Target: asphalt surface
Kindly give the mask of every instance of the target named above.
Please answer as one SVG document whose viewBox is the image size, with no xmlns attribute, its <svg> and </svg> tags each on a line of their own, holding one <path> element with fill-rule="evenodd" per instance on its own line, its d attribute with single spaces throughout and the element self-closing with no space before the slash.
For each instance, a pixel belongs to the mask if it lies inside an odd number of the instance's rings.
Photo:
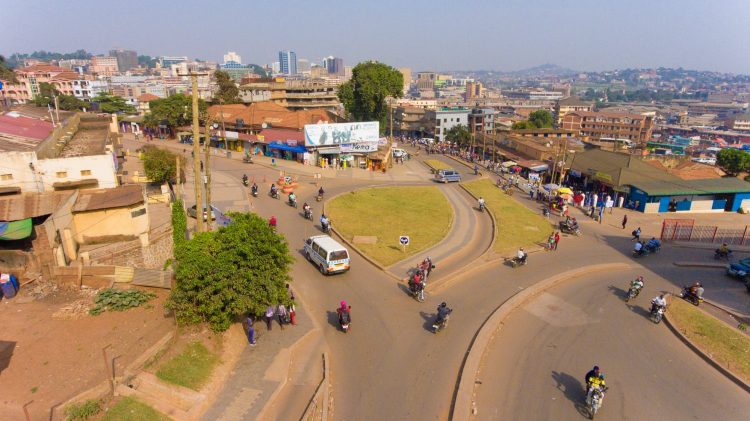
<svg viewBox="0 0 750 421">
<path fill-rule="evenodd" d="M 409 296 L 405 284 L 397 282 L 351 251 L 351 271 L 326 278 L 300 254 L 305 237 L 319 233 L 320 203 L 314 200 L 319 184 L 324 186 L 327 197 L 361 187 L 394 183 L 375 174 L 371 177 L 353 177 L 351 172 L 335 178 L 314 179 L 302 176 L 297 192 L 299 203 L 312 203 L 314 221 L 305 220 L 300 211 L 266 195 L 271 183 L 278 178 L 279 170 L 214 157 L 212 169 L 238 181 L 245 172 L 260 185 L 260 198 L 235 197 L 223 198 L 221 203 L 237 205 L 246 199 L 249 209 L 268 219 L 273 214 L 296 259 L 292 269 L 293 285 L 314 325 L 321 328 L 331 359 L 333 420 L 384 419 L 447 420 L 460 368 L 471 340 L 493 310 L 519 290 L 555 274 L 587 264 L 626 261 L 644 265 L 650 277 L 664 276 L 658 288 L 672 290 L 697 273 L 671 266 L 671 260 L 701 259 L 706 252 L 665 248 L 661 254 L 634 261 L 630 256 L 632 244 L 613 220 L 600 225 L 579 215 L 583 237 L 563 236 L 558 251 L 531 254 L 528 266 L 512 269 L 497 261 L 474 270 L 482 262 L 477 259 L 488 243 L 489 218 L 472 210 L 472 201 L 456 184 L 442 187 L 457 213 L 450 236 L 429 251 L 437 266 L 433 280 L 466 265 L 462 274 L 433 292 L 428 285 L 426 303 L 418 303 Z M 574 402 L 580 398 L 581 377 L 594 362 L 605 367 L 613 389 L 605 399 L 602 418 L 613 419 L 729 419 L 750 409 L 745 394 L 694 355 L 662 326 L 653 326 L 636 306 L 632 311 L 619 299 L 617 288 L 625 288 L 633 273 L 601 275 L 562 286 L 551 293 L 552 305 L 562 304 L 561 311 L 539 310 L 544 319 L 520 310 L 500 336 L 513 339 L 502 343 L 500 355 L 489 352 L 478 400 L 480 419 L 571 419 L 581 417 Z M 455 310 L 447 329 L 435 335 L 429 331 L 438 304 L 444 300 Z M 409 163 L 403 182 L 414 185 L 416 174 L 423 170 L 416 161 L 429 157 L 449 162 L 470 180 L 470 170 L 441 155 L 423 155 Z M 339 331 L 335 309 L 342 298 L 352 306 L 352 326 L 348 334 Z M 726 293 L 732 294 L 734 286 L 715 270 L 705 273 L 717 286 L 730 285 Z M 538 204 L 521 197 L 519 201 L 538 212 Z M 415 262 L 396 263 L 391 269 L 407 268 Z M 645 305 L 649 294 L 639 297 L 636 305 Z M 424 168 L 423 182 L 429 183 L 430 173 Z M 709 297 L 721 289 L 706 289 Z M 614 280 L 618 281 L 615 289 L 607 288 Z"/>
<path fill-rule="evenodd" d="M 655 325 L 648 318 L 649 301 L 660 291 L 657 285 L 667 285 L 655 275 L 647 272 L 647 289 L 629 304 L 622 299 L 629 281 L 644 271 L 639 269 L 612 275 L 598 274 L 569 281 L 538 296 L 511 315 L 504 324 L 485 354 L 477 396 L 478 420 L 514 419 L 525 420 L 539 419 L 576 420 L 587 414 L 583 405 L 584 391 L 583 375 L 596 363 L 603 369 L 609 389 L 597 419 L 616 420 L 641 420 L 648 419 L 671 420 L 747 420 L 750 413 L 750 402 L 747 393 L 704 362 L 673 335 L 664 324 Z"/>
</svg>

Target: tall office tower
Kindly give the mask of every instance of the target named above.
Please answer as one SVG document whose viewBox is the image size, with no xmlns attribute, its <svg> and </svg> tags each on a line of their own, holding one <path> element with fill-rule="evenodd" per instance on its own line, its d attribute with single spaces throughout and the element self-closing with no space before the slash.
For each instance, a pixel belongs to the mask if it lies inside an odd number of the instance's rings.
<svg viewBox="0 0 750 421">
<path fill-rule="evenodd" d="M 289 75 L 293 75 L 297 74 L 297 62 L 296 53 L 292 51 L 280 51 L 279 53 L 280 73 Z"/>
</svg>

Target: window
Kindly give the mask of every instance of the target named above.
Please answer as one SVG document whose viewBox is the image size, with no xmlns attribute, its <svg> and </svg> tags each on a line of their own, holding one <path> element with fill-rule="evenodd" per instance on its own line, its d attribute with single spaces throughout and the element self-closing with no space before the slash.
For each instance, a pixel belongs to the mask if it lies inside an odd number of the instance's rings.
<svg viewBox="0 0 750 421">
<path fill-rule="evenodd" d="M 91 174 L 91 170 L 81 170 L 80 173 L 81 176 L 90 176 Z"/>
<path fill-rule="evenodd" d="M 0 180 L 5 181 L 14 179 L 12 174 L 1 174 L 0 176 Z"/>
<path fill-rule="evenodd" d="M 67 176 L 67 171 L 58 171 L 60 172 L 56 172 L 56 177 L 59 178 L 66 178 Z"/>
</svg>

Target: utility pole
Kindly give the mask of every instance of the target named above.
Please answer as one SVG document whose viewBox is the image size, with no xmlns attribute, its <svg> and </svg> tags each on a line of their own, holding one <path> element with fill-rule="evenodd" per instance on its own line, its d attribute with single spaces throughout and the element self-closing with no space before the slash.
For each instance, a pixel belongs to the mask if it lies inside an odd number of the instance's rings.
<svg viewBox="0 0 750 421">
<path fill-rule="evenodd" d="M 200 150 L 199 145 L 200 139 L 198 89 L 198 73 L 190 73 L 192 89 L 192 118 L 193 132 L 194 182 L 196 209 L 196 232 L 203 232 L 203 204 L 201 198 L 201 190 L 202 176 L 200 162 Z"/>
<path fill-rule="evenodd" d="M 59 111 L 58 96 L 56 95 L 54 95 L 54 102 L 55 106 L 56 116 L 58 123 L 60 123 Z"/>
<path fill-rule="evenodd" d="M 393 110 L 392 103 L 393 102 L 389 101 L 390 121 L 390 139 L 392 143 L 393 141 Z"/>
<path fill-rule="evenodd" d="M 222 128 L 222 136 L 224 139 L 225 148 L 225 152 L 229 152 L 228 147 L 228 141 L 226 137 L 225 122 L 224 124 L 223 113 L 223 99 L 219 98 L 220 110 L 220 120 Z"/>
<path fill-rule="evenodd" d="M 205 134 L 206 138 L 205 145 L 205 155 L 206 163 L 205 161 L 206 183 L 206 201 L 207 215 L 206 230 L 209 231 L 211 230 L 211 215 L 212 211 L 211 206 L 211 183 L 210 160 L 210 128 L 211 122 L 210 118 L 207 118 L 205 126 Z"/>
<path fill-rule="evenodd" d="M 182 182 L 181 177 L 181 158 L 179 155 L 175 157 L 176 161 L 176 180 L 177 184 L 176 189 L 176 196 L 180 199 L 182 198 L 181 191 L 181 186 Z"/>
</svg>

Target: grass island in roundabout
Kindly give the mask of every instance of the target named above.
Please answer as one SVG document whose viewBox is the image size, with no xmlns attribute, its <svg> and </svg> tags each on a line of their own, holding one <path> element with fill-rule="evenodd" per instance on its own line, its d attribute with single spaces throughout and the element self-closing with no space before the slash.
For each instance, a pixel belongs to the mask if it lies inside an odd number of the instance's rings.
<svg viewBox="0 0 750 421">
<path fill-rule="evenodd" d="M 359 237 L 364 241 L 354 241 L 357 248 L 384 266 L 388 266 L 439 243 L 448 234 L 453 216 L 452 207 L 439 188 L 431 186 L 405 186 L 401 187 L 368 188 L 343 194 L 326 203 L 325 210 L 335 229 L 350 242 Z M 410 236 L 410 243 L 404 252 L 399 242 L 401 235 Z"/>
</svg>

